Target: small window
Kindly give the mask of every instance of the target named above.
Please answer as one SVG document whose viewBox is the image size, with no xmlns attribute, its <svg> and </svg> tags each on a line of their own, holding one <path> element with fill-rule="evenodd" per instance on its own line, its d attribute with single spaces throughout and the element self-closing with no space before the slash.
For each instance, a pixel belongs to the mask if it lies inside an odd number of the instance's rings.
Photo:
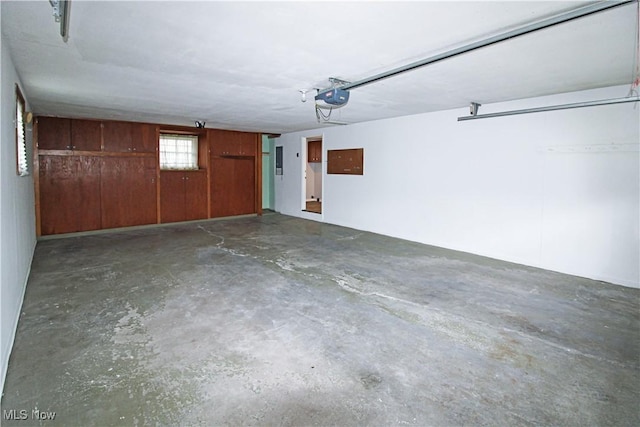
<svg viewBox="0 0 640 427">
<path fill-rule="evenodd" d="M 15 120 L 16 132 L 16 142 L 17 164 L 17 174 L 20 176 L 25 176 L 29 175 L 27 156 L 27 152 L 25 132 L 25 124 L 24 120 L 25 116 L 25 101 L 18 86 L 16 84 L 16 116 Z"/>
<path fill-rule="evenodd" d="M 170 169 L 189 170 L 198 169 L 198 135 L 160 134 L 159 144 L 160 152 L 160 169 Z"/>
</svg>

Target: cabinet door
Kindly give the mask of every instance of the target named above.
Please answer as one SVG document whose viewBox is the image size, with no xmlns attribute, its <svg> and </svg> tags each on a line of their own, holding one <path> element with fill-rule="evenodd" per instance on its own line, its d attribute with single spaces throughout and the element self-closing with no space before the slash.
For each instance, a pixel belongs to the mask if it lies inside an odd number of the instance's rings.
<svg viewBox="0 0 640 427">
<path fill-rule="evenodd" d="M 232 211 L 231 215 L 251 214 L 256 212 L 255 189 L 255 170 L 253 158 L 240 158 L 235 159 L 234 172 L 234 184 L 230 195 L 231 199 Z"/>
<path fill-rule="evenodd" d="M 211 146 L 211 154 L 217 156 L 256 156 L 257 138 L 257 134 L 253 133 L 221 130 L 210 130 L 209 134 Z"/>
<path fill-rule="evenodd" d="M 101 151 L 101 143 L 102 131 L 101 122 L 97 121 L 72 119 L 71 122 L 71 145 L 73 150 L 94 151 Z"/>
<path fill-rule="evenodd" d="M 245 156 L 256 156 L 257 139 L 257 135 L 254 133 L 238 132 L 237 138 L 239 145 L 240 155 Z"/>
<path fill-rule="evenodd" d="M 212 166 L 212 188 L 211 213 L 212 217 L 218 217 L 256 213 L 255 198 L 255 179 L 254 158 L 214 158 Z"/>
<path fill-rule="evenodd" d="M 161 211 L 160 214 L 162 223 L 176 222 L 185 220 L 185 175 L 183 171 L 162 171 L 160 174 L 160 184 L 161 194 L 160 207 Z"/>
<path fill-rule="evenodd" d="M 105 121 L 103 124 L 103 130 L 104 150 L 108 152 L 132 152 L 132 123 L 126 122 L 113 122 Z"/>
<path fill-rule="evenodd" d="M 155 157 L 106 157 L 102 159 L 101 177 L 102 205 L 102 228 L 112 228 L 155 223 L 157 219 L 156 214 L 157 209 L 156 202 L 156 172 Z"/>
<path fill-rule="evenodd" d="M 207 218 L 208 213 L 207 206 L 207 176 L 205 171 L 184 172 L 185 182 L 185 220 L 190 220 L 203 219 Z"/>
<path fill-rule="evenodd" d="M 39 163 L 40 205 L 41 233 L 45 235 L 100 229 L 100 166 L 99 159 L 95 157 L 77 156 L 40 156 Z"/>
<path fill-rule="evenodd" d="M 67 150 L 71 149 L 71 133 L 70 120 L 50 117 L 38 117 L 37 121 L 38 131 L 37 144 L 39 149 L 44 150 Z"/>
<path fill-rule="evenodd" d="M 156 126 L 154 125 L 139 123 L 132 123 L 131 128 L 132 136 L 131 140 L 132 142 L 131 151 L 138 152 L 155 153 L 158 146 L 158 141 L 156 131 Z"/>
<path fill-rule="evenodd" d="M 315 162 L 320 162 L 322 161 L 321 156 L 322 149 L 321 148 L 322 142 L 320 141 L 309 141 L 308 144 L 308 162 L 317 163 Z"/>
<path fill-rule="evenodd" d="M 211 149 L 211 156 L 218 156 L 231 155 L 232 148 L 231 139 L 231 131 L 219 130 L 215 129 L 213 130 L 209 130 L 208 135 L 209 142 Z"/>
<path fill-rule="evenodd" d="M 231 205 L 231 200 L 230 195 L 233 190 L 234 176 L 234 166 L 236 159 L 220 157 L 212 158 L 211 167 L 211 217 L 220 217 L 232 215 L 233 209 Z"/>
<path fill-rule="evenodd" d="M 307 162 L 310 163 L 314 162 L 315 155 L 314 142 L 315 141 L 308 141 L 307 144 Z"/>
<path fill-rule="evenodd" d="M 78 231 L 84 231 L 97 230 L 101 228 L 101 162 L 99 157 L 87 156 L 77 156 L 77 171 L 78 175 L 77 192 L 78 199 L 76 205 L 76 209 L 78 216 Z"/>
<path fill-rule="evenodd" d="M 39 165 L 41 233 L 47 235 L 73 232 L 77 231 L 77 215 L 76 210 L 77 194 L 76 190 L 77 182 L 75 163 L 75 158 L 70 156 L 40 156 Z"/>
</svg>

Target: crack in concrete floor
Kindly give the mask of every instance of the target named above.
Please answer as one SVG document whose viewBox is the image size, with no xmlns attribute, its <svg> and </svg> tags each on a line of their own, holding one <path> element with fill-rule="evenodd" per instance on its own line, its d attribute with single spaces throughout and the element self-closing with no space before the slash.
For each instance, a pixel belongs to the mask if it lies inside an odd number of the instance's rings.
<svg viewBox="0 0 640 427">
<path fill-rule="evenodd" d="M 138 425 L 142 424 L 277 425 L 438 425 L 639 424 L 640 344 L 640 291 L 324 224 L 277 215 L 201 223 L 38 242 L 1 408 L 57 410 L 58 416 L 50 425 Z M 20 421 L 3 420 L 3 425 L 27 425 Z"/>
</svg>

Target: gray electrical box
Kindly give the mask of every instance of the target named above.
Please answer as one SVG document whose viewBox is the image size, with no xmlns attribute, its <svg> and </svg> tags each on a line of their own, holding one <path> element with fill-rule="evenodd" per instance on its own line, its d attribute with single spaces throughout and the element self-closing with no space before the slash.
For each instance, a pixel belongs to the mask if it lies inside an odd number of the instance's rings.
<svg viewBox="0 0 640 427">
<path fill-rule="evenodd" d="M 276 146 L 275 149 L 275 164 L 276 162 L 275 169 L 275 174 L 278 175 L 283 175 L 283 146 Z"/>
</svg>

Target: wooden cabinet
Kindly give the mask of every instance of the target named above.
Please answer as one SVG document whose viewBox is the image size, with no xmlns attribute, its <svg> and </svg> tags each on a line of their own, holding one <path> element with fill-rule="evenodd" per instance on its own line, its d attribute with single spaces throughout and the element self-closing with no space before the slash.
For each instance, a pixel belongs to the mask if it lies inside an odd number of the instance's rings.
<svg viewBox="0 0 640 427">
<path fill-rule="evenodd" d="M 175 222 L 207 218 L 207 175 L 205 170 L 197 171 L 162 171 L 160 174 L 160 214 L 162 223 Z"/>
<path fill-rule="evenodd" d="M 39 201 L 41 224 L 41 233 L 46 235 L 101 229 L 100 189 L 100 161 L 98 157 L 84 156 L 57 156 L 40 156 L 39 163 Z"/>
<path fill-rule="evenodd" d="M 40 226 L 40 234 L 46 235 L 156 223 L 157 219 L 156 192 L 156 166 L 155 157 L 115 157 L 72 155 L 40 155 L 38 183 Z"/>
<path fill-rule="evenodd" d="M 208 218 L 208 191 L 207 174 L 205 170 L 200 171 L 186 172 L 185 175 L 185 220 L 195 220 Z"/>
<path fill-rule="evenodd" d="M 157 169 L 155 157 L 103 157 L 101 161 L 101 200 L 102 228 L 112 228 L 157 223 L 157 208 L 156 177 Z"/>
<path fill-rule="evenodd" d="M 37 155 L 38 162 L 36 169 L 37 225 L 39 235 L 46 235 L 169 222 L 258 213 L 262 212 L 260 196 L 261 175 L 260 134 L 254 133 L 211 129 L 198 131 L 199 171 L 158 171 L 157 149 L 159 131 L 171 132 L 172 127 L 141 123 L 45 117 L 37 117 L 36 121 Z M 191 129 L 180 128 L 175 132 L 191 134 Z"/>
<path fill-rule="evenodd" d="M 340 174 L 363 175 L 363 168 L 364 150 L 361 148 L 357 149 L 327 150 L 327 174 Z"/>
<path fill-rule="evenodd" d="M 103 124 L 103 129 L 104 151 L 111 152 L 134 152 L 151 153 L 156 151 L 157 143 L 155 128 L 153 125 L 129 122 L 115 122 L 105 121 Z"/>
<path fill-rule="evenodd" d="M 37 120 L 38 134 L 37 147 L 41 150 L 71 150 L 71 120 L 52 117 L 38 117 Z"/>
<path fill-rule="evenodd" d="M 308 163 L 317 163 L 322 162 L 322 140 L 316 140 L 314 141 L 308 141 Z"/>
<path fill-rule="evenodd" d="M 259 134 L 253 133 L 222 130 L 209 130 L 208 139 L 210 145 L 211 191 L 211 217 L 220 217 L 249 214 L 258 212 L 256 197 L 256 167 L 259 138 Z"/>
<path fill-rule="evenodd" d="M 102 127 L 100 121 L 84 120 L 73 119 L 71 122 L 71 149 L 79 151 L 100 151 L 102 143 Z"/>
<path fill-rule="evenodd" d="M 127 122 L 116 122 L 92 120 L 72 119 L 49 117 L 38 117 L 38 149 L 45 150 L 101 151 L 104 147 L 105 152 L 130 152 L 155 153 L 157 144 L 155 126 L 147 124 Z"/>
<path fill-rule="evenodd" d="M 256 213 L 256 192 L 255 167 L 254 158 L 214 157 L 211 163 L 211 217 L 220 217 Z"/>
<path fill-rule="evenodd" d="M 258 134 L 252 133 L 221 130 L 209 130 L 209 142 L 211 145 L 211 154 L 214 156 L 256 156 L 258 141 Z"/>
</svg>

